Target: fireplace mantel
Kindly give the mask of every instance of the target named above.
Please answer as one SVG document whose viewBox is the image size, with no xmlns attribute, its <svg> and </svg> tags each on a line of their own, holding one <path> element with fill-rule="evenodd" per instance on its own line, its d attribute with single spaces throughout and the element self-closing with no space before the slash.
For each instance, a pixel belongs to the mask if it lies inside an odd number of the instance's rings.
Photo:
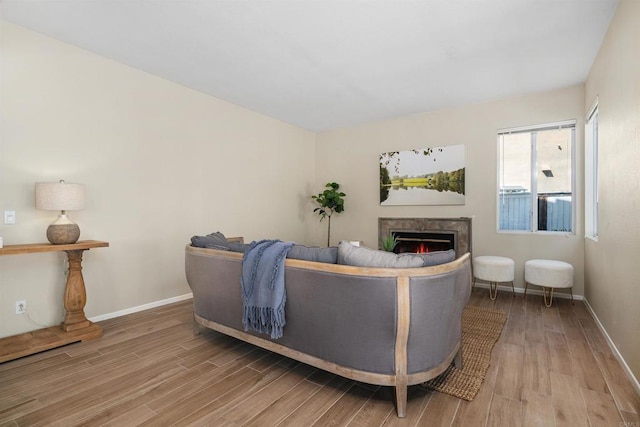
<svg viewBox="0 0 640 427">
<path fill-rule="evenodd" d="M 455 236 L 455 245 L 456 257 L 460 257 L 467 252 L 472 253 L 471 230 L 471 218 L 462 217 L 460 218 L 378 218 L 378 241 L 394 232 L 412 232 L 453 233 Z"/>
</svg>

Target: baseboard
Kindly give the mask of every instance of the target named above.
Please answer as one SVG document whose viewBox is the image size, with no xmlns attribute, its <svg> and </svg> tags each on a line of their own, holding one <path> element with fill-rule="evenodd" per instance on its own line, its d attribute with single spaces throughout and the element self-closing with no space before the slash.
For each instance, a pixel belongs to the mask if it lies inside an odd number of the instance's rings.
<svg viewBox="0 0 640 427">
<path fill-rule="evenodd" d="M 192 293 L 188 293 L 183 295 L 170 298 L 134 307 L 129 308 L 115 312 L 104 314 L 87 319 L 93 322 L 98 322 L 146 310 L 182 301 L 187 300 L 193 298 Z"/>
<path fill-rule="evenodd" d="M 592 307 L 590 305 L 587 299 L 585 297 L 584 301 L 585 305 L 592 316 L 601 332 L 605 336 L 606 340 L 614 355 L 621 365 L 627 376 L 630 380 L 637 394 L 640 395 L 640 383 L 633 373 L 620 352 L 619 351 L 613 341 L 600 321 Z"/>
<path fill-rule="evenodd" d="M 558 292 L 554 292 L 553 297 L 556 298 L 570 299 L 571 297 L 570 293 Z M 542 296 L 544 291 L 535 289 L 527 288 L 527 295 L 535 295 Z M 499 291 L 503 291 L 505 292 L 512 293 L 512 289 L 510 285 L 498 285 L 497 287 Z M 489 289 L 489 285 L 486 283 L 479 283 L 481 282 L 475 284 L 475 287 Z M 524 288 L 514 287 L 515 293 L 518 294 L 524 294 Z M 584 296 L 574 294 L 572 299 L 580 301 L 584 300 Z"/>
</svg>

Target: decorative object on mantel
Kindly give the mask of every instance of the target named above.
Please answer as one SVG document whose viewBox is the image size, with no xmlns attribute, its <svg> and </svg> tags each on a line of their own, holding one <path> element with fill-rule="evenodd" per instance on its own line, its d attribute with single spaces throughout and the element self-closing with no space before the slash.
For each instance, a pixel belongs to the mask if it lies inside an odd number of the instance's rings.
<svg viewBox="0 0 640 427">
<path fill-rule="evenodd" d="M 321 222 L 326 216 L 328 219 L 328 225 L 327 246 L 330 246 L 331 216 L 335 213 L 340 213 L 344 211 L 344 201 L 343 197 L 347 194 L 338 191 L 340 186 L 340 185 L 334 182 L 330 182 L 325 185 L 326 189 L 317 195 L 311 196 L 320 206 L 314 209 L 312 212 L 319 213 Z"/>
<path fill-rule="evenodd" d="M 58 182 L 40 182 L 36 183 L 35 193 L 36 199 L 36 208 L 44 210 L 57 210 L 61 211 L 59 217 L 47 228 L 47 239 L 54 245 L 75 243 L 79 239 L 80 233 L 79 226 L 70 220 L 66 215 L 66 210 L 80 210 L 84 208 L 85 200 L 85 186 L 81 184 L 66 183 L 63 179 Z"/>
<path fill-rule="evenodd" d="M 465 145 L 452 145 L 450 146 L 417 149 L 405 151 L 395 151 L 380 154 L 379 162 L 380 174 L 380 205 L 385 206 L 412 205 L 465 205 Z"/>
</svg>

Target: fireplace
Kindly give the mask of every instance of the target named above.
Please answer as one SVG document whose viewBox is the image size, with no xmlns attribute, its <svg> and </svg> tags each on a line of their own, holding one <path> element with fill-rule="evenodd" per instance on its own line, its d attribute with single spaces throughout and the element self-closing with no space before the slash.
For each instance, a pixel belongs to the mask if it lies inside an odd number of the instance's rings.
<svg viewBox="0 0 640 427">
<path fill-rule="evenodd" d="M 416 252 L 414 253 L 454 249 L 458 258 L 467 252 L 471 252 L 471 218 L 378 218 L 378 235 L 379 241 L 392 234 L 397 238 L 398 244 L 393 252 L 399 253 Z"/>
<path fill-rule="evenodd" d="M 397 231 L 394 234 L 398 242 L 394 250 L 395 253 L 425 253 L 437 251 L 445 251 L 451 249 L 455 249 L 454 241 L 455 237 L 454 233 L 447 232 L 441 233 L 433 233 Z"/>
</svg>

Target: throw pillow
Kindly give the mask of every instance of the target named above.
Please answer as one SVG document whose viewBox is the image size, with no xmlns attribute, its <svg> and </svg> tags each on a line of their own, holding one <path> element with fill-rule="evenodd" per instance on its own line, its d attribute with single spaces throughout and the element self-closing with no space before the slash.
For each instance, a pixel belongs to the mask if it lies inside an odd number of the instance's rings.
<svg viewBox="0 0 640 427">
<path fill-rule="evenodd" d="M 356 247 L 347 242 L 341 242 L 338 248 L 338 264 L 365 267 L 392 268 L 405 268 L 422 267 L 424 262 L 421 256 L 414 254 L 396 254 L 389 252 L 362 247 Z"/>
<path fill-rule="evenodd" d="M 338 253 L 338 247 L 309 247 L 302 245 L 296 245 L 292 246 L 287 255 L 287 258 L 298 259 L 302 260 L 334 264 L 337 263 Z"/>
<path fill-rule="evenodd" d="M 225 236 L 220 232 L 216 232 L 205 236 L 193 236 L 191 239 L 192 246 L 206 248 L 222 250 L 228 250 L 234 252 L 244 253 L 249 244 L 233 242 L 228 242 Z"/>
<path fill-rule="evenodd" d="M 423 258 L 424 262 L 423 266 L 427 267 L 432 266 L 444 264 L 455 260 L 456 255 L 455 250 L 451 249 L 446 251 L 440 251 L 425 253 L 417 254 Z"/>
<path fill-rule="evenodd" d="M 205 236 L 192 236 L 191 241 L 192 246 L 197 247 L 214 249 L 223 250 L 229 250 L 226 239 L 220 232 L 216 232 Z"/>
</svg>

